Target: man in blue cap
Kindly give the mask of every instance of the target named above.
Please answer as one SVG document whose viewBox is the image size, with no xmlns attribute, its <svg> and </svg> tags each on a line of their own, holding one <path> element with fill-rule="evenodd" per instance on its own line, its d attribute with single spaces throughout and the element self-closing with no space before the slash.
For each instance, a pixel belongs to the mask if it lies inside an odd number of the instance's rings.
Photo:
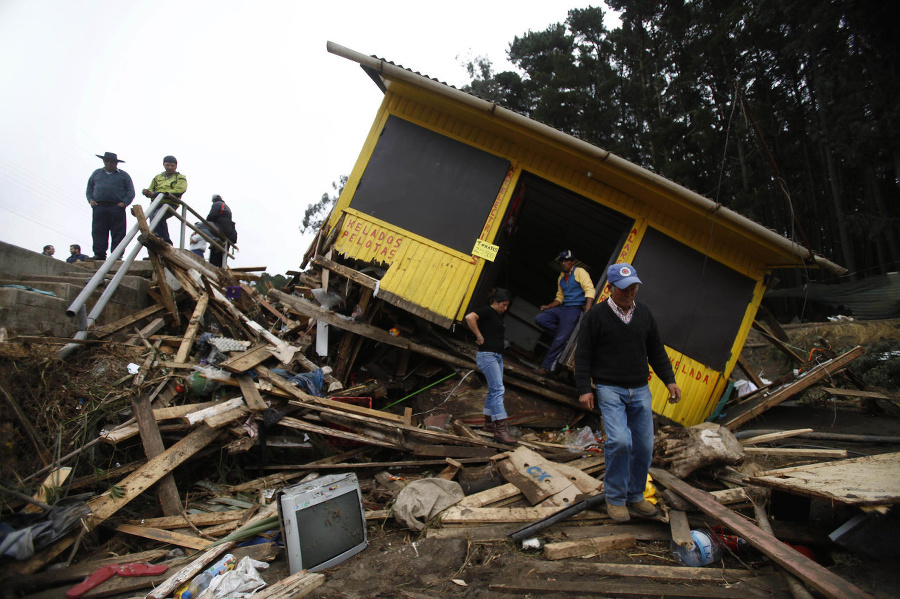
<svg viewBox="0 0 900 599">
<path fill-rule="evenodd" d="M 92 222 L 93 260 L 105 260 L 108 246 L 111 237 L 111 249 L 115 249 L 124 237 L 126 232 L 126 220 L 125 207 L 131 203 L 135 196 L 135 192 L 132 180 L 125 171 L 118 169 L 118 163 L 125 162 L 118 159 L 115 153 L 107 152 L 103 155 L 95 155 L 103 160 L 104 168 L 95 170 L 90 177 L 86 189 L 86 197 L 92 208 Z"/>
<path fill-rule="evenodd" d="M 595 306 L 586 316 L 579 332 L 575 358 L 575 377 L 580 403 L 587 409 L 593 409 L 595 393 L 606 434 L 604 448 L 605 466 L 604 487 L 608 514 L 613 520 L 628 521 L 631 514 L 643 517 L 654 517 L 657 512 L 657 507 L 643 498 L 651 462 L 654 437 L 651 394 L 648 383 L 650 365 L 654 372 L 667 386 L 670 403 L 677 403 L 682 397 L 654 318 L 648 307 L 634 300 L 641 282 L 634 267 L 626 262 L 609 266 L 607 273 L 609 298 Z"/>
<path fill-rule="evenodd" d="M 153 198 L 160 193 L 165 194 L 163 204 L 159 209 L 163 209 L 165 204 L 171 205 L 175 210 L 179 205 L 178 201 L 187 189 L 187 182 L 186 177 L 177 171 L 177 161 L 174 156 L 168 155 L 163 158 L 164 171 L 153 178 L 149 187 L 141 191 L 146 198 Z M 165 214 L 153 232 L 171 246 L 172 244 L 167 225 L 167 221 L 173 214 L 167 210 Z"/>
<path fill-rule="evenodd" d="M 595 290 L 589 274 L 584 268 L 575 266 L 576 260 L 572 250 L 563 250 L 557 258 L 562 270 L 557 282 L 557 292 L 555 298 L 551 303 L 540 306 L 541 313 L 536 316 L 534 320 L 537 325 L 553 335 L 551 345 L 537 373 L 546 376 L 555 368 L 557 358 L 564 348 L 582 314 L 591 309 L 595 296 Z"/>
</svg>

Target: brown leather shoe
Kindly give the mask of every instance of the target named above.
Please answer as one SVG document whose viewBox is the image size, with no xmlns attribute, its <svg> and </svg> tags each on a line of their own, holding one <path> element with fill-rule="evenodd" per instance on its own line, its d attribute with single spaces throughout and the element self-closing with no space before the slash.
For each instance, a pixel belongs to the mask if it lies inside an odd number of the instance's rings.
<svg viewBox="0 0 900 599">
<path fill-rule="evenodd" d="M 640 502 L 627 504 L 627 509 L 635 515 L 646 518 L 650 518 L 655 517 L 658 513 L 657 507 L 653 504 L 646 500 L 641 500 Z"/>
<path fill-rule="evenodd" d="M 507 419 L 494 421 L 494 440 L 498 441 L 505 444 L 516 444 L 517 440 L 509 434 L 507 422 Z"/>
<path fill-rule="evenodd" d="M 629 521 L 630 517 L 628 509 L 625 505 L 614 505 L 607 502 L 606 507 L 607 512 L 611 519 L 617 521 L 622 522 Z"/>
<path fill-rule="evenodd" d="M 486 433 L 493 434 L 495 431 L 495 425 L 491 417 L 492 416 L 484 415 L 484 424 L 481 430 Z"/>
</svg>

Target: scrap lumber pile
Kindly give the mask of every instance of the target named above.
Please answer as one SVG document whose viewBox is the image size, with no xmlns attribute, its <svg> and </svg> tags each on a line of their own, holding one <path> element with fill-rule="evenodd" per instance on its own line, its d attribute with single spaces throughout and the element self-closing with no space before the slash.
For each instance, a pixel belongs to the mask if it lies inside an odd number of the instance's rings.
<svg viewBox="0 0 900 599">
<path fill-rule="evenodd" d="M 56 598 L 84 581 L 82 598 L 135 595 L 163 599 L 226 553 L 266 562 L 285 558 L 273 540 L 280 529 L 274 493 L 292 484 L 323 474 L 353 471 L 360 478 L 366 519 L 372 530 L 401 530 L 423 552 L 427 540 L 439 555 L 446 543 L 463 542 L 475 547 L 505 545 L 520 561 L 521 570 L 482 568 L 463 560 L 445 578 L 441 594 L 462 593 L 465 584 L 500 593 L 603 594 L 617 596 L 753 597 L 805 596 L 807 586 L 824 597 L 866 597 L 864 591 L 787 543 L 823 554 L 835 547 L 826 530 L 769 518 L 781 494 L 820 499 L 883 514 L 900 501 L 900 454 L 887 452 L 849 460 L 847 450 L 774 446 L 818 434 L 812 429 L 731 434 L 767 409 L 813 388 L 838 389 L 839 374 L 862 348 L 803 367 L 799 375 L 725 405 L 718 424 L 659 428 L 648 496 L 661 508 L 656 518 L 614 522 L 606 514 L 602 484 L 605 462 L 598 443 L 577 445 L 535 434 L 522 434 L 515 446 L 501 444 L 470 426 L 481 419 L 449 396 L 466 394 L 466 376 L 475 368 L 473 351 L 373 297 L 374 279 L 320 255 L 311 259 L 317 270 L 298 274 L 288 288 L 259 293 L 249 272 L 214 268 L 192 254 L 171 248 L 152 234 L 137 211 L 155 271 L 154 306 L 92 331 L 82 353 L 84 371 L 100 372 L 86 356 L 120 360 L 103 400 L 83 409 L 83 420 L 94 422 L 93 434 L 67 455 L 55 455 L 13 392 L 0 385 L 5 404 L 13 411 L 43 468 L 17 474 L 19 489 L 36 489 L 33 495 L 5 488 L 5 511 L 46 517 L 60 505 L 55 495 L 83 493 L 74 523 L 26 559 L 0 562 L 0 588 L 10 597 L 30 593 Z M 572 390 L 516 364 L 507 365 L 508 394 L 541 397 L 556 409 L 536 408 L 519 425 L 547 421 L 571 426 L 584 417 Z M 340 572 L 286 574 L 284 570 L 254 597 L 297 597 L 340 592 Z M 419 481 L 450 481 L 459 496 L 438 509 L 414 513 Z M 709 569 L 681 564 L 673 555 L 697 548 L 693 531 L 704 531 L 724 554 Z M 433 384 L 438 402 L 417 414 L 403 401 Z M 352 559 L 377 577 L 385 556 L 372 547 Z M 237 544 L 246 537 L 264 541 L 246 548 Z M 34 345 L 8 342 L 27 355 Z M 367 580 L 369 594 L 378 595 L 378 582 Z M 470 390 L 479 404 L 484 390 Z"/>
</svg>

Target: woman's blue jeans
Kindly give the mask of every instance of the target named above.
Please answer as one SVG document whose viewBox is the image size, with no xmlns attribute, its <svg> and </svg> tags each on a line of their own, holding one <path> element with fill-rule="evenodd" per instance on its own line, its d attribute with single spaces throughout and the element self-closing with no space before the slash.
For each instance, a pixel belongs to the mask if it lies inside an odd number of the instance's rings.
<svg viewBox="0 0 900 599">
<path fill-rule="evenodd" d="M 653 442 L 652 394 L 647 386 L 631 389 L 622 387 L 597 384 L 595 389 L 606 435 L 604 447 L 605 465 L 604 490 L 607 502 L 613 505 L 642 502 L 652 458 Z"/>
<path fill-rule="evenodd" d="M 487 381 L 488 390 L 483 411 L 484 415 L 490 416 L 492 421 L 504 420 L 508 417 L 504 406 L 503 361 L 502 354 L 493 352 L 476 352 L 476 363 L 479 369 L 484 375 Z"/>
</svg>

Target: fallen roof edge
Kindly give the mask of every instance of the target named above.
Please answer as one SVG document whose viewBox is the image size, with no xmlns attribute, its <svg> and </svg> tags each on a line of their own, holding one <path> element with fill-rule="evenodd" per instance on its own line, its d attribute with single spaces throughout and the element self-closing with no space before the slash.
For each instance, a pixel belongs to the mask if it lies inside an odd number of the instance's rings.
<svg viewBox="0 0 900 599">
<path fill-rule="evenodd" d="M 365 69 L 370 70 L 386 78 L 393 78 L 425 88 L 468 105 L 535 132 L 624 171 L 656 187 L 661 188 L 690 203 L 704 212 L 708 212 L 776 246 L 781 250 L 800 259 L 802 263 L 812 260 L 816 266 L 836 275 L 846 274 L 847 269 L 811 251 L 744 216 L 672 181 L 635 164 L 608 151 L 486 100 L 479 98 L 448 85 L 398 66 L 382 59 L 363 54 L 328 40 L 327 45 L 328 52 L 358 63 Z"/>
</svg>

